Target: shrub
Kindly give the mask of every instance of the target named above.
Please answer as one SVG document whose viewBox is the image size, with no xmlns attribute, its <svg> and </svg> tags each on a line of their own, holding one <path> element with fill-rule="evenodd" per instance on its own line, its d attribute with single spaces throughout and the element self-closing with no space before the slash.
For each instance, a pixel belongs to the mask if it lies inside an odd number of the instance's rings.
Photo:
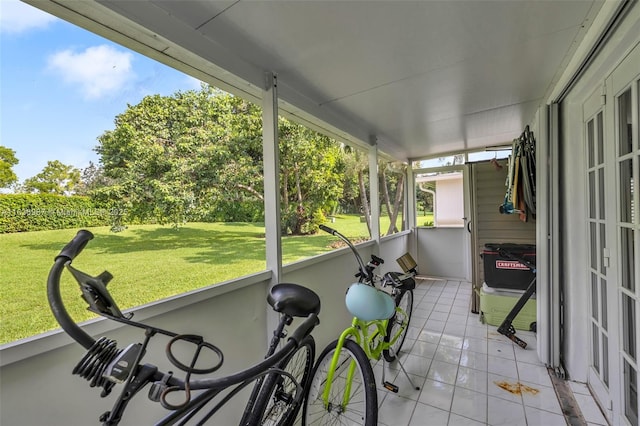
<svg viewBox="0 0 640 426">
<path fill-rule="evenodd" d="M 110 217 L 114 212 L 93 202 L 90 198 L 82 196 L 65 196 L 50 194 L 0 194 L 0 233 L 22 232 L 108 225 L 110 221 Z"/>
</svg>

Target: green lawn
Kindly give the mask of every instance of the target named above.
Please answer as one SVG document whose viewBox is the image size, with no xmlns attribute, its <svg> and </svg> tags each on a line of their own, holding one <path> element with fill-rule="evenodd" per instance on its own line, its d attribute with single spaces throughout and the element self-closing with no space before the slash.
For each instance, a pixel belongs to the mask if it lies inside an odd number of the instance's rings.
<svg viewBox="0 0 640 426">
<path fill-rule="evenodd" d="M 147 225 L 130 226 L 121 233 L 111 233 L 108 227 L 89 228 L 96 236 L 74 262 L 74 267 L 95 276 L 106 269 L 116 277 L 109 285 L 110 291 L 121 309 L 137 306 L 208 285 L 221 282 L 265 269 L 265 251 L 264 228 L 262 224 L 236 223 L 190 223 L 176 230 L 169 226 Z M 4 254 L 0 271 L 0 344 L 12 341 L 56 328 L 57 324 L 49 310 L 46 294 L 46 280 L 54 258 L 65 244 L 73 238 L 78 229 L 6 234 L 0 234 L 0 252 Z M 287 237 L 283 239 L 283 262 L 287 263 L 331 250 L 331 244 L 336 242 L 336 238 L 321 231 L 318 235 L 299 237 Z M 86 311 L 86 305 L 81 299 L 77 285 L 68 273 L 64 273 L 62 285 L 63 297 L 73 318 L 80 322 L 94 315 Z M 358 216 L 338 216 L 334 222 L 328 224 L 351 238 L 360 238 L 368 234 L 365 223 L 361 223 Z"/>
</svg>

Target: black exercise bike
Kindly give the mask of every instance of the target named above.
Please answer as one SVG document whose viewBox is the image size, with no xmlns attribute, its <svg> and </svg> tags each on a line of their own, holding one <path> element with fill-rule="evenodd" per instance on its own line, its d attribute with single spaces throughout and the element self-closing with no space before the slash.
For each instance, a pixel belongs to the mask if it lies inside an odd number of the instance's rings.
<svg viewBox="0 0 640 426">
<path fill-rule="evenodd" d="M 320 300 L 314 292 L 296 284 L 277 284 L 271 288 L 266 301 L 281 315 L 264 360 L 243 370 L 224 377 L 193 379 L 193 375 L 210 375 L 223 365 L 223 354 L 221 350 L 198 335 L 176 333 L 134 321 L 131 314 L 122 314 L 106 287 L 113 276 L 106 271 L 97 276 L 91 276 L 72 267 L 71 263 L 93 237 L 89 231 L 81 230 L 62 250 L 56 258 L 48 278 L 47 290 L 49 305 L 62 329 L 88 351 L 72 371 L 89 381 L 91 386 L 102 388 L 101 397 L 108 396 L 117 384 L 124 385 L 112 408 L 98 418 L 103 425 L 117 425 L 122 420 L 127 406 L 143 388 L 148 387 L 148 398 L 158 403 L 167 410 L 167 415 L 155 424 L 162 425 L 204 424 L 224 405 L 246 387 L 253 384 L 253 389 L 241 418 L 240 425 L 289 425 L 293 423 L 303 401 L 305 387 L 311 371 L 315 355 L 315 342 L 310 333 L 319 322 Z M 83 331 L 68 314 L 60 294 L 60 278 L 64 269 L 68 270 L 79 284 L 83 299 L 87 302 L 89 310 L 109 319 L 145 330 L 142 343 L 134 343 L 121 350 L 116 342 L 105 337 L 96 340 Z M 151 339 L 160 335 L 166 336 L 169 340 L 166 346 L 166 356 L 173 365 L 184 373 L 184 378 L 177 377 L 171 372 L 160 371 L 157 366 L 142 362 Z M 305 318 L 282 346 L 281 342 L 286 338 L 285 327 L 291 324 L 295 316 Z M 205 368 L 199 367 L 198 360 L 203 358 L 213 359 L 215 365 Z M 177 354 L 184 354 L 184 346 L 191 348 L 190 360 L 184 363 Z M 216 398 L 223 390 L 230 390 L 223 396 Z"/>
</svg>

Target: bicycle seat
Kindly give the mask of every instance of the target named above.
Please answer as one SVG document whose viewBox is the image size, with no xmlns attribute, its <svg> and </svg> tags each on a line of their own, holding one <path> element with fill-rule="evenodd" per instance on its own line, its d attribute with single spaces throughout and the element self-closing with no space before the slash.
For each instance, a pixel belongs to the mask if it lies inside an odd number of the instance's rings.
<svg viewBox="0 0 640 426">
<path fill-rule="evenodd" d="M 318 314 L 320 310 L 320 300 L 317 294 L 313 291 L 300 285 L 291 283 L 281 283 L 275 285 L 270 289 L 267 300 L 271 307 L 277 312 L 296 317 L 306 317 L 312 313 Z"/>
<path fill-rule="evenodd" d="M 355 283 L 350 286 L 347 292 L 345 300 L 347 308 L 351 314 L 360 319 L 365 321 L 380 320 L 387 319 L 393 316 L 395 312 L 395 304 L 393 298 L 387 293 L 367 284 L 359 283 Z"/>
</svg>

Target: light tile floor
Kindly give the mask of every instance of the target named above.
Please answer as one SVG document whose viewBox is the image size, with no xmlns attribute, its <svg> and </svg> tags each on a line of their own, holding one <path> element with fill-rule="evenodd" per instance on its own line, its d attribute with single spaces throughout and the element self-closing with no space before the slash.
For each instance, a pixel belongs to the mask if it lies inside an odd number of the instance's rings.
<svg viewBox="0 0 640 426">
<path fill-rule="evenodd" d="M 398 426 L 402 425 L 459 426 L 466 425 L 551 426 L 567 424 L 547 370 L 537 357 L 535 333 L 517 330 L 517 335 L 528 343 L 527 349 L 522 349 L 497 332 L 497 327 L 481 323 L 478 315 L 470 312 L 471 283 L 459 281 L 426 279 L 418 280 L 414 295 L 414 309 L 409 331 L 400 358 L 406 371 L 420 390 L 413 389 L 397 365 L 386 365 L 386 379 L 401 387 L 397 394 L 379 387 L 379 425 Z M 585 384 L 570 382 L 571 387 L 588 425 L 607 425 L 606 421 L 590 395 Z M 374 365 L 376 380 L 380 383 L 383 365 L 382 360 Z"/>
</svg>

